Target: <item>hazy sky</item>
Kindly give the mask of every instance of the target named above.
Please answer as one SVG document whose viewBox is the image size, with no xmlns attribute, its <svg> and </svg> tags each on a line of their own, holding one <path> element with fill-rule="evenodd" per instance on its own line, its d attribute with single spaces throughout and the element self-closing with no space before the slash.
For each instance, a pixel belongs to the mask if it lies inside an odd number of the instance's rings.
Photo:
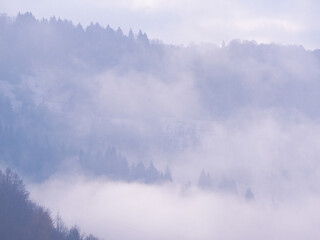
<svg viewBox="0 0 320 240">
<path fill-rule="evenodd" d="M 106 0 L 28 0 L 0 0 L 0 12 L 13 16 L 20 12 L 30 11 L 38 18 L 56 16 L 69 19 L 76 23 L 80 22 L 85 25 L 96 22 L 116 28 L 120 26 L 126 32 L 131 26 L 136 33 L 140 29 L 148 33 L 149 37 L 159 39 L 167 43 L 182 44 L 205 42 L 211 42 L 219 44 L 223 41 L 227 42 L 236 38 L 250 40 L 255 40 L 259 42 L 273 42 L 285 44 L 301 44 L 310 49 L 319 48 L 320 33 L 319 16 L 317 12 L 320 6 L 320 2 L 313 0 L 257 0 L 253 1 L 245 0 L 227 0 L 223 1 L 211 0 L 200 0 L 196 1 L 184 0 L 120 0 L 116 1 Z"/>
</svg>

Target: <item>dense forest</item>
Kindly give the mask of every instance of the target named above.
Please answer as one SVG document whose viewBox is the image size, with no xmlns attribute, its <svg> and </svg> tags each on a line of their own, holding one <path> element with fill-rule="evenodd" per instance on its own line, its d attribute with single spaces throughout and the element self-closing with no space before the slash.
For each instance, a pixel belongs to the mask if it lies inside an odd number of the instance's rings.
<svg viewBox="0 0 320 240">
<path fill-rule="evenodd" d="M 28 240 L 99 240 L 92 235 L 86 235 L 81 233 L 77 226 L 75 226 L 69 229 L 64 224 L 62 220 L 59 216 L 54 220 L 50 214 L 50 210 L 40 206 L 29 199 L 29 193 L 20 177 L 9 169 L 4 171 L 0 170 L 0 239 L 21 240 L 21 239 Z"/>
</svg>

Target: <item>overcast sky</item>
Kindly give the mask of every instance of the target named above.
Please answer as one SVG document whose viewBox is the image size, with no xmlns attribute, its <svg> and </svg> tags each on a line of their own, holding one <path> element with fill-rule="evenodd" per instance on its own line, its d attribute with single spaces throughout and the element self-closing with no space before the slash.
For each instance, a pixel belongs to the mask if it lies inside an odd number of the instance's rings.
<svg viewBox="0 0 320 240">
<path fill-rule="evenodd" d="M 302 45 L 309 49 L 320 48 L 320 27 L 319 23 L 320 17 L 317 11 L 320 6 L 320 2 L 313 0 L 254 0 L 227 0 L 223 1 L 211 0 L 200 0 L 196 1 L 186 0 L 119 0 L 115 1 L 105 0 L 0 0 L 0 12 L 13 16 L 20 12 L 30 11 L 38 18 L 47 18 L 53 15 L 71 20 L 75 23 L 81 22 L 85 26 L 93 22 L 98 22 L 105 26 L 109 23 L 112 28 L 120 27 L 126 32 L 131 26 L 136 33 L 140 29 L 146 32 L 150 38 L 158 38 L 166 43 L 181 44 L 208 42 L 220 44 L 224 41 L 228 42 L 233 39 L 255 40 L 259 42 L 272 42 L 286 44 L 297 44 Z"/>
</svg>

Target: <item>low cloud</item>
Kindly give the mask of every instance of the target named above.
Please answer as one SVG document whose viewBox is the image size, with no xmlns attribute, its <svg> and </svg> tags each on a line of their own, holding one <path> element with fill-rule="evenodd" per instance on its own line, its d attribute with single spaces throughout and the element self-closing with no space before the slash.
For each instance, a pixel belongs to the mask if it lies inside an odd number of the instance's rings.
<svg viewBox="0 0 320 240">
<path fill-rule="evenodd" d="M 242 191 L 248 187 L 254 190 L 256 197 L 269 199 L 276 198 L 298 197 L 309 192 L 320 192 L 317 184 L 320 172 L 320 166 L 318 162 L 320 155 L 318 138 L 320 127 L 316 121 L 311 121 L 304 118 L 286 116 L 273 112 L 245 111 L 244 113 L 226 121 L 206 122 L 198 122 L 198 130 L 195 143 L 185 148 L 172 157 L 171 166 L 177 180 L 184 182 L 190 180 L 195 184 L 198 180 L 199 174 L 203 169 L 210 172 L 213 182 L 218 182 L 225 178 L 235 181 L 238 190 Z"/>
<path fill-rule="evenodd" d="M 31 186 L 31 197 L 40 203 L 46 205 L 55 213 L 61 214 L 67 224 L 76 224 L 87 232 L 94 232 L 97 236 L 107 239 L 209 239 L 218 238 L 222 240 L 233 239 L 316 239 L 319 234 L 318 226 L 320 209 L 318 196 L 309 195 L 293 199 L 288 198 L 280 201 L 256 200 L 248 201 L 241 195 L 236 196 L 220 193 L 207 192 L 194 187 L 181 191 L 180 185 L 162 185 L 154 186 L 133 183 L 129 184 L 117 182 L 111 182 L 104 179 L 96 180 L 71 176 L 52 179 L 44 183 Z"/>
</svg>

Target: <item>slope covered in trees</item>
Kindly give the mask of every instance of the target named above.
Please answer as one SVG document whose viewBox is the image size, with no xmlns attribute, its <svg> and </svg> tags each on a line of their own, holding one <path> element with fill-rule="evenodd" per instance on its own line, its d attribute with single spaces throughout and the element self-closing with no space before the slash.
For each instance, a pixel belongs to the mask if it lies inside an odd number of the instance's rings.
<svg viewBox="0 0 320 240">
<path fill-rule="evenodd" d="M 150 40 L 145 33 L 123 33 L 121 29 L 114 30 L 108 26 L 92 24 L 87 27 L 76 25 L 69 21 L 55 18 L 38 20 L 29 12 L 12 18 L 5 15 L 0 16 L 0 160 L 2 165 L 12 167 L 28 178 L 36 180 L 43 179 L 58 171 L 76 170 L 95 175 L 105 175 L 113 179 L 153 183 L 171 180 L 169 165 L 185 151 L 201 148 L 202 139 L 212 122 L 227 122 L 240 116 L 253 116 L 263 112 L 271 112 L 281 116 L 300 116 L 311 119 L 319 119 L 320 63 L 319 51 L 309 51 L 300 46 L 283 46 L 275 44 L 258 44 L 254 42 L 235 40 L 222 47 L 215 45 L 192 45 L 187 47 L 171 46 Z M 198 172 L 206 165 L 198 164 Z"/>
<path fill-rule="evenodd" d="M 50 215 L 50 210 L 44 208 L 38 205 L 29 199 L 29 193 L 20 177 L 9 169 L 5 171 L 0 170 L 0 239 L 21 240 L 21 239 L 28 240 L 99 240 L 92 235 L 87 235 L 81 234 L 79 230 L 76 226 L 69 229 L 62 222 L 61 218 L 57 218 L 55 222 Z"/>
<path fill-rule="evenodd" d="M 150 61 L 143 53 L 149 48 L 149 41 L 146 35 L 140 31 L 135 37 L 132 31 L 126 37 L 120 28 L 116 31 L 108 27 L 104 28 L 97 24 L 92 24 L 84 30 L 80 25 L 76 26 L 69 22 L 54 18 L 40 21 L 36 20 L 31 13 L 20 14 L 15 18 L 11 18 L 4 15 L 0 16 L 0 116 L 0 160 L 5 165 L 17 169 L 30 179 L 37 180 L 45 179 L 54 172 L 64 170 L 70 161 L 74 164 L 80 166 L 83 171 L 100 175 L 106 175 L 113 179 L 132 181 L 137 180 L 150 183 L 151 182 L 166 181 L 170 179 L 169 172 L 162 172 L 155 168 L 151 161 L 130 163 L 116 148 L 112 141 L 98 139 L 94 136 L 84 138 L 76 135 L 79 130 L 72 129 L 75 124 L 70 118 L 79 118 L 72 113 L 72 109 L 67 110 L 68 106 L 74 106 L 71 99 L 64 103 L 64 107 L 57 112 L 43 102 L 38 102 L 35 98 L 34 91 L 25 84 L 26 79 L 40 72 L 44 72 L 46 76 L 41 78 L 40 82 L 45 85 L 49 84 L 50 73 L 46 71 L 56 70 L 62 74 L 56 80 L 54 76 L 54 85 L 61 81 L 63 90 L 70 88 L 75 76 L 86 75 L 116 66 L 120 65 L 132 68 L 146 67 Z M 75 96 L 79 96 L 76 89 L 72 89 L 70 93 Z M 152 48 L 156 56 L 161 48 Z M 81 96 L 82 102 L 86 96 Z M 141 58 L 135 58 L 138 54 Z"/>
</svg>

